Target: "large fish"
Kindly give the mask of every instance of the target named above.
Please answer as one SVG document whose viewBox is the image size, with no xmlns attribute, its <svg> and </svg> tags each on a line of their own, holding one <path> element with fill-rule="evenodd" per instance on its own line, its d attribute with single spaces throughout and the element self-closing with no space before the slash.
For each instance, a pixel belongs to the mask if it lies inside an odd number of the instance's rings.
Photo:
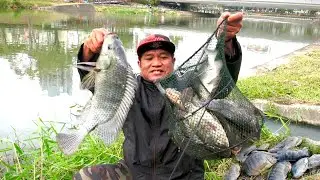
<svg viewBox="0 0 320 180">
<path fill-rule="evenodd" d="M 230 167 L 226 174 L 225 173 L 224 179 L 227 180 L 237 180 L 240 175 L 240 171 L 241 169 L 239 164 L 233 163 Z"/>
<path fill-rule="evenodd" d="M 291 170 L 292 166 L 290 162 L 286 161 L 279 161 L 281 162 L 277 162 L 269 172 L 268 176 L 268 180 L 285 180 L 287 179 L 287 175 Z"/>
<path fill-rule="evenodd" d="M 130 66 L 127 61 L 124 49 L 120 40 L 116 34 L 108 34 L 105 38 L 102 47 L 100 55 L 96 63 L 88 62 L 89 65 L 96 65 L 90 69 L 87 65 L 84 69 L 81 65 L 77 67 L 90 71 L 87 76 L 83 78 L 83 87 L 89 89 L 94 87 L 94 93 L 92 99 L 90 99 L 79 118 L 82 123 L 77 130 L 60 133 L 58 133 L 56 138 L 59 146 L 65 154 L 70 154 L 74 153 L 86 135 L 92 131 L 102 139 L 107 145 L 114 141 L 121 129 L 128 112 L 133 102 L 135 91 L 137 84 L 135 76 Z"/>
<path fill-rule="evenodd" d="M 248 102 L 239 100 L 232 100 L 227 98 L 225 99 L 213 99 L 207 104 L 206 109 L 213 114 L 218 117 L 226 132 L 231 146 L 237 146 L 243 142 L 252 139 L 256 140 L 259 136 L 260 138 L 261 122 L 264 117 L 262 112 L 257 108 Z M 206 103 L 201 103 L 204 104 Z"/>
<path fill-rule="evenodd" d="M 302 158 L 298 160 L 298 161 L 293 164 L 291 171 L 294 178 L 300 178 L 308 169 L 308 164 L 309 162 L 308 157 L 304 157 L 306 158 Z"/>
<path fill-rule="evenodd" d="M 277 162 L 277 159 L 272 155 L 274 154 L 262 151 L 253 151 L 246 159 L 243 164 L 243 169 L 246 174 L 250 176 L 256 176 L 268 169 L 272 166 Z"/>
<path fill-rule="evenodd" d="M 194 79 L 192 85 L 195 92 L 200 100 L 205 100 L 213 98 L 219 85 L 221 80 L 222 80 L 222 73 L 223 63 L 222 59 L 218 58 L 217 53 L 218 55 L 218 50 L 216 49 L 208 49 L 208 48 L 204 50 L 205 52 L 204 56 L 199 63 L 196 70 Z"/>
<path fill-rule="evenodd" d="M 174 138 L 179 139 L 184 139 L 181 137 L 176 137 L 179 136 L 191 137 L 192 140 L 190 149 L 187 149 L 187 152 L 191 153 L 195 156 L 199 158 L 205 158 L 207 159 L 220 156 L 221 157 L 226 157 L 230 156 L 229 143 L 227 136 L 222 126 L 217 118 L 206 111 L 205 108 L 198 109 L 201 107 L 197 102 L 191 102 L 194 95 L 192 88 L 188 88 L 184 89 L 182 93 L 171 88 L 164 89 L 158 82 L 155 83 L 158 88 L 172 103 L 177 106 L 173 108 L 177 118 L 176 120 L 182 122 L 178 128 L 181 132 L 181 134 L 175 133 Z M 199 148 L 204 148 L 200 152 Z M 198 150 L 196 144 L 199 144 Z"/>
</svg>

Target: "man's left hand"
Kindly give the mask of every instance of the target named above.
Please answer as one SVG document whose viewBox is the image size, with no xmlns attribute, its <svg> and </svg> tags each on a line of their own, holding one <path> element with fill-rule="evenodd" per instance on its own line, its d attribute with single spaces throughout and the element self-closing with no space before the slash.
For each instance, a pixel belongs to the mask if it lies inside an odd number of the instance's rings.
<svg viewBox="0 0 320 180">
<path fill-rule="evenodd" d="M 217 22 L 217 25 L 221 24 L 222 21 L 227 18 L 227 22 L 225 42 L 225 53 L 230 56 L 236 55 L 235 54 L 235 53 L 232 41 L 231 41 L 241 29 L 242 28 L 242 24 L 243 14 L 244 13 L 240 12 L 230 15 L 232 14 L 229 12 L 223 12 Z M 224 27 L 222 26 L 220 26 L 220 30 L 219 30 L 218 34 L 222 31 Z"/>
<path fill-rule="evenodd" d="M 232 14 L 229 12 L 223 12 L 217 22 L 217 26 L 218 25 L 226 18 L 227 18 L 227 25 L 226 30 L 227 32 L 225 41 L 228 42 L 233 38 L 234 38 L 237 33 L 241 30 L 242 26 L 243 13 L 242 12 L 238 12 L 234 14 Z M 222 25 L 221 28 L 223 28 Z"/>
</svg>

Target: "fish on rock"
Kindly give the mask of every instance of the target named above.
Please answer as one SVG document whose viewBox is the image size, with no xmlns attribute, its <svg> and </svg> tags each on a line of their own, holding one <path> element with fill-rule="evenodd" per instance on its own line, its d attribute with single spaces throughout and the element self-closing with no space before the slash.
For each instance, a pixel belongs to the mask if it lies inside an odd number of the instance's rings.
<svg viewBox="0 0 320 180">
<path fill-rule="evenodd" d="M 298 161 L 293 164 L 292 169 L 291 171 L 294 178 L 299 178 L 308 170 L 308 166 L 309 162 L 308 157 L 304 157 L 306 158 L 302 158 L 298 160 Z"/>
<path fill-rule="evenodd" d="M 241 169 L 239 164 L 234 163 L 234 165 L 233 163 L 227 172 L 224 177 L 225 180 L 237 180 L 240 175 L 240 171 Z"/>
<path fill-rule="evenodd" d="M 280 150 L 285 150 L 290 149 L 294 147 L 299 146 L 302 142 L 302 137 L 290 136 L 288 137 L 270 149 L 269 148 L 269 152 L 274 153 L 275 153 Z"/>
<path fill-rule="evenodd" d="M 320 167 L 320 154 L 313 154 L 312 156 L 308 158 L 308 169 L 311 169 Z"/>
<path fill-rule="evenodd" d="M 78 68 L 88 71 L 90 72 L 83 78 L 82 87 L 88 89 L 94 88 L 94 94 L 85 107 L 79 118 L 81 123 L 78 129 L 65 132 L 61 132 L 57 134 L 56 138 L 58 145 L 63 152 L 68 155 L 74 153 L 87 134 L 91 132 L 99 137 L 107 144 L 111 144 L 116 138 L 121 129 L 133 102 L 136 88 L 137 86 L 136 78 L 126 58 L 126 54 L 121 41 L 117 35 L 111 32 L 110 34 L 106 35 L 101 50 L 100 55 L 96 62 L 84 62 L 78 63 Z"/>
<path fill-rule="evenodd" d="M 290 150 L 290 149 L 278 151 L 275 155 L 278 161 L 294 161 L 294 162 L 300 159 L 305 157 L 309 157 L 310 155 L 308 148 L 304 147 L 303 149 L 294 150 Z"/>
<path fill-rule="evenodd" d="M 246 159 L 243 164 L 243 169 L 245 173 L 249 176 L 256 176 L 265 171 L 275 164 L 277 161 L 277 160 L 272 153 L 261 151 L 253 151 Z"/>
<path fill-rule="evenodd" d="M 268 180 L 286 180 L 287 176 L 287 175 L 290 171 L 292 166 L 291 167 L 291 163 L 287 161 L 280 161 L 282 162 L 277 162 L 272 168 L 268 175 Z"/>
</svg>

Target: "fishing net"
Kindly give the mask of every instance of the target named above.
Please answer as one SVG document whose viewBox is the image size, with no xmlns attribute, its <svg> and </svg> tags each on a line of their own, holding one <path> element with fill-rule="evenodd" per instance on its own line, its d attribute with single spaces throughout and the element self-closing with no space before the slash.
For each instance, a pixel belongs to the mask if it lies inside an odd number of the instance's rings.
<svg viewBox="0 0 320 180">
<path fill-rule="evenodd" d="M 172 108 L 171 116 L 169 119 L 169 134 L 176 144 L 186 153 L 193 157 L 200 159 L 213 159 L 229 157 L 232 153 L 249 144 L 254 140 L 259 139 L 261 127 L 264 121 L 264 114 L 253 105 L 241 92 L 236 85 L 227 67 L 224 50 L 225 44 L 226 28 L 222 28 L 222 32 L 217 36 L 219 27 L 226 27 L 226 21 L 223 21 L 217 29 L 199 49 L 173 72 L 169 77 L 162 79 L 157 83 Z"/>
</svg>

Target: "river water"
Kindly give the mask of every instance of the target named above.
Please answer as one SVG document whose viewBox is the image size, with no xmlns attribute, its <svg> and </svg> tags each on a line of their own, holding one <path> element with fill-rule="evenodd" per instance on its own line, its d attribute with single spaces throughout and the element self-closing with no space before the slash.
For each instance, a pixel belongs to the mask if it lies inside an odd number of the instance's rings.
<svg viewBox="0 0 320 180">
<path fill-rule="evenodd" d="M 137 43 L 149 33 L 159 33 L 169 36 L 177 46 L 176 53 L 177 65 L 189 57 L 195 50 L 201 46 L 214 30 L 216 26 L 217 18 L 195 17 L 172 17 L 147 15 L 143 16 L 118 16 L 99 13 L 73 14 L 64 14 L 49 12 L 30 12 L 25 11 L 17 13 L 7 12 L 0 13 L 0 81 L 2 85 L 0 92 L 0 137 L 8 137 L 19 136 L 33 132 L 36 128 L 35 122 L 39 117 L 45 121 L 60 122 L 69 122 L 72 118 L 69 107 L 77 103 L 86 102 L 87 92 L 79 90 L 79 76 L 76 69 L 71 64 L 75 64 L 78 48 L 93 28 L 103 27 L 119 34 L 126 50 L 128 58 L 135 72 L 138 72 L 137 61 L 135 50 Z M 243 62 L 240 77 L 245 77 L 251 68 L 265 63 L 273 59 L 301 48 L 319 39 L 320 35 L 320 24 L 315 24 L 310 20 L 244 18 L 242 30 L 238 35 L 238 40 L 241 44 L 243 52 Z M 290 125 L 296 135 L 304 135 L 320 141 L 319 128 L 313 127 Z M 281 126 L 273 123 L 267 125 L 276 132 Z"/>
</svg>

